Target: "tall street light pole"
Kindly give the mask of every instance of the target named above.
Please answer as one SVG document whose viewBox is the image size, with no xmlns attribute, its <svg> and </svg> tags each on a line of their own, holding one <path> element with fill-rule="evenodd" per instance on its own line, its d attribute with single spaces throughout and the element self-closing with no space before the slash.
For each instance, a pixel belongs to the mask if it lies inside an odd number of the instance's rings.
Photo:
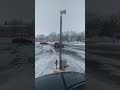
<svg viewBox="0 0 120 90">
<path fill-rule="evenodd" d="M 62 61 L 61 57 L 62 49 L 62 14 L 66 14 L 66 10 L 62 10 L 61 12 L 60 10 L 60 49 L 59 62 L 59 69 L 62 70 Z"/>
</svg>

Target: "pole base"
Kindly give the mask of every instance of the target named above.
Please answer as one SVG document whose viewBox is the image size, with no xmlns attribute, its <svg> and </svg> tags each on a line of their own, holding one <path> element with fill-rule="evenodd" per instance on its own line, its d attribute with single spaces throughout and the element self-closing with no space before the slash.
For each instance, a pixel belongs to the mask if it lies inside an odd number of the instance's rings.
<svg viewBox="0 0 120 90">
<path fill-rule="evenodd" d="M 63 73 L 64 71 L 65 70 L 56 69 L 52 70 L 55 72 L 53 73 Z"/>
</svg>

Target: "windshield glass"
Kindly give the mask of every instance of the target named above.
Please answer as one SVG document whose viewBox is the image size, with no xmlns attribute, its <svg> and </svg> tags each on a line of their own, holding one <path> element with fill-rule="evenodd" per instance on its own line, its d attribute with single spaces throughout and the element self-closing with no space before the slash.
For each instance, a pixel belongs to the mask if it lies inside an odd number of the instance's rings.
<svg viewBox="0 0 120 90">
<path fill-rule="evenodd" d="M 41 0 L 35 0 L 35 78 L 36 78 L 50 74 L 61 72 L 74 72 L 85 73 L 85 28 L 85 0 Z"/>
</svg>

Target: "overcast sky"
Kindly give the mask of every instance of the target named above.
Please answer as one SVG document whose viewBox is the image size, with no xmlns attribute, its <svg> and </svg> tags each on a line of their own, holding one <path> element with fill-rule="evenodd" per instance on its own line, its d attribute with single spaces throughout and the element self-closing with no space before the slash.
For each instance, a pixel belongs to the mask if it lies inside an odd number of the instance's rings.
<svg viewBox="0 0 120 90">
<path fill-rule="evenodd" d="M 62 10 L 66 9 L 66 15 L 63 15 L 63 32 L 68 30 L 68 31 L 72 30 L 78 32 L 85 31 L 85 0 L 35 0 L 35 31 L 36 35 L 41 34 L 46 34 L 46 35 L 50 33 L 51 32 L 55 32 L 59 33 L 60 21 L 60 15 L 59 11 Z"/>
</svg>

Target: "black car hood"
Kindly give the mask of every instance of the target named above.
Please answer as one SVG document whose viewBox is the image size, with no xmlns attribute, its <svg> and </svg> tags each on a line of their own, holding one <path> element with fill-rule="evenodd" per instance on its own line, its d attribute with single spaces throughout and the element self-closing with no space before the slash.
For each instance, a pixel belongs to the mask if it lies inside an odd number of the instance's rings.
<svg viewBox="0 0 120 90">
<path fill-rule="evenodd" d="M 41 77 L 35 79 L 35 87 L 36 89 L 34 90 L 64 90 L 73 86 L 81 83 L 85 81 L 85 75 L 81 73 L 71 72 L 63 72 L 65 73 L 56 74 L 52 74 Z"/>
</svg>

